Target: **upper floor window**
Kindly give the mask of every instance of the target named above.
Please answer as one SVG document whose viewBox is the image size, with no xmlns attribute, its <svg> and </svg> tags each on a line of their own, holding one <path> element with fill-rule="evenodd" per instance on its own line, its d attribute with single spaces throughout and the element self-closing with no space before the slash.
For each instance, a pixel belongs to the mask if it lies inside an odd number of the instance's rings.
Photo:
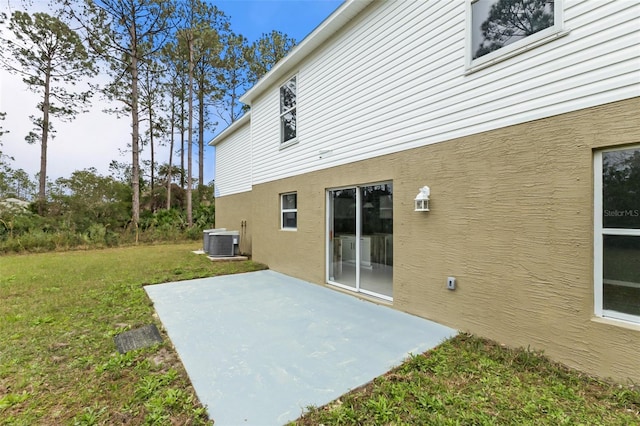
<svg viewBox="0 0 640 426">
<path fill-rule="evenodd" d="M 280 87 L 280 113 L 281 145 L 294 140 L 297 136 L 296 106 L 297 100 L 297 94 L 296 75 Z"/>
<path fill-rule="evenodd" d="M 604 151 L 595 154 L 595 238 L 594 244 L 595 252 L 595 289 L 596 315 L 636 322 L 640 321 L 640 146 Z"/>
<path fill-rule="evenodd" d="M 470 67 L 515 51 L 523 47 L 542 40 L 559 31 L 561 26 L 561 1 L 557 0 L 470 0 L 470 63 Z"/>
</svg>

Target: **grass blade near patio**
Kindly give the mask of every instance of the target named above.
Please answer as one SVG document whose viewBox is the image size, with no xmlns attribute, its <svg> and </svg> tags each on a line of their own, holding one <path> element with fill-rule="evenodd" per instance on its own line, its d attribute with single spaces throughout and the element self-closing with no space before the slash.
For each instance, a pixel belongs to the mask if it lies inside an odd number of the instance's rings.
<svg viewBox="0 0 640 426">
<path fill-rule="evenodd" d="M 465 334 L 461 334 L 428 352 L 410 357 L 405 363 L 382 376 L 323 407 L 309 407 L 306 413 L 292 425 L 549 425 L 640 425 L 640 388 L 612 383 L 587 376 L 551 361 L 539 353 L 525 349 L 509 349 L 491 341 Z"/>
<path fill-rule="evenodd" d="M 124 331 L 153 323 L 160 326 L 143 285 L 265 269 L 263 265 L 252 262 L 212 262 L 202 255 L 195 255 L 191 251 L 199 248 L 196 243 L 174 245 L 142 246 L 102 250 L 59 252 L 41 254 L 0 256 L 0 424 L 21 425 L 48 424 L 209 424 L 204 408 L 200 405 L 177 355 L 163 334 L 164 342 L 154 347 L 118 354 L 112 337 Z"/>
</svg>

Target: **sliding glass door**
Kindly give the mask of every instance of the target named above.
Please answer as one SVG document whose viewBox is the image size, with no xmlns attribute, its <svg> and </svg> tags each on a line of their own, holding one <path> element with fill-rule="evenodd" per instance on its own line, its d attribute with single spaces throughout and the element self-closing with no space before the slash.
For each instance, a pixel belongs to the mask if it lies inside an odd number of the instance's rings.
<svg viewBox="0 0 640 426">
<path fill-rule="evenodd" d="M 356 215 L 357 193 L 354 188 L 348 188 L 339 190 L 329 191 L 329 215 L 330 219 L 329 246 L 329 281 L 356 289 L 357 285 L 355 264 L 356 260 L 356 225 L 357 219 Z"/>
<path fill-rule="evenodd" d="M 381 183 L 365 186 L 358 186 L 329 190 L 327 219 L 328 225 L 328 282 L 347 289 L 365 293 L 388 300 L 392 300 L 393 264 L 393 192 L 391 183 Z"/>
</svg>

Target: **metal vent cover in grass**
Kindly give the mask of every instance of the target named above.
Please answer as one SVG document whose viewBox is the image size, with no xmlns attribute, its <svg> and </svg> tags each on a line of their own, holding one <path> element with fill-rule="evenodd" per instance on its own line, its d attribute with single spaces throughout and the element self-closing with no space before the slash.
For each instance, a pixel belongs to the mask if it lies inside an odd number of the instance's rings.
<svg viewBox="0 0 640 426">
<path fill-rule="evenodd" d="M 164 342 L 155 324 L 150 324 L 137 329 L 124 332 L 119 334 L 114 337 L 114 341 L 119 352 L 121 354 L 134 350 L 152 346 L 155 344 Z"/>
</svg>

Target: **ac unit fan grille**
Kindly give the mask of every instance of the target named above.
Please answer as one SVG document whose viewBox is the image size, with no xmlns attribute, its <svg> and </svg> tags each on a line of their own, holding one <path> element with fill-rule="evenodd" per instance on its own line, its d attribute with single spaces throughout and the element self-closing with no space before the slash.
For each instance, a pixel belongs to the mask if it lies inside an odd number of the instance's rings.
<svg viewBox="0 0 640 426">
<path fill-rule="evenodd" d="M 234 256 L 234 235 L 211 235 L 209 238 L 209 245 L 208 254 L 213 257 Z"/>
</svg>

